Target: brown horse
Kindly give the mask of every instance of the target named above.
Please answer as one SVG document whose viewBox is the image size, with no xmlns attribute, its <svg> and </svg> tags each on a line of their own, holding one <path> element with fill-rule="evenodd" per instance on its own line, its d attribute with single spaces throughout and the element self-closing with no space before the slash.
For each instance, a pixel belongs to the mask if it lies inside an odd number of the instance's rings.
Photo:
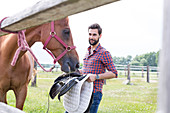
<svg viewBox="0 0 170 113">
<path fill-rule="evenodd" d="M 30 53 L 25 51 L 20 53 L 17 61 L 15 65 L 16 66 L 11 66 L 11 62 L 14 56 L 15 52 L 18 48 L 17 41 L 17 35 L 15 34 L 11 34 L 4 36 L 0 37 L 0 101 L 6 103 L 7 103 L 6 96 L 6 95 L 9 90 L 13 90 L 16 98 L 16 107 L 22 110 L 26 98 L 27 92 L 27 88 L 29 81 L 30 81 L 33 69 L 33 60 L 28 53 Z M 50 23 L 49 23 L 42 25 L 32 28 L 27 29 L 25 33 L 26 39 L 30 47 L 36 42 L 41 42 L 44 44 L 49 36 L 50 31 L 51 27 Z M 70 46 L 73 46 L 73 41 L 72 36 L 69 25 L 68 18 L 66 18 L 54 22 L 55 32 L 58 37 L 66 44 Z M 75 71 L 79 66 L 79 60 L 78 55 L 75 49 L 69 51 L 60 59 L 58 61 L 61 66 L 61 70 L 65 72 Z M 65 47 L 59 42 L 54 38 L 50 38 L 52 39 L 50 40 L 46 47 L 52 52 L 55 57 L 59 56 L 64 50 L 65 52 Z"/>
</svg>

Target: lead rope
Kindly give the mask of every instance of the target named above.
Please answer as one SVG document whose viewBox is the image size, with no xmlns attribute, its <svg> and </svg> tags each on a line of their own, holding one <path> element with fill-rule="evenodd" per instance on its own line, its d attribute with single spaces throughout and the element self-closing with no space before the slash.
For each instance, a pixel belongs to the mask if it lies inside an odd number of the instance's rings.
<svg viewBox="0 0 170 113">
<path fill-rule="evenodd" d="M 12 66 L 15 66 L 16 62 L 21 51 L 25 51 L 28 50 L 30 52 L 34 59 L 43 70 L 47 72 L 51 72 L 52 70 L 53 68 L 54 70 L 55 64 L 51 69 L 47 70 L 38 62 L 38 60 L 30 48 L 26 40 L 25 35 L 25 30 L 21 30 L 23 31 L 19 31 L 18 34 L 18 44 L 19 48 L 16 50 L 15 54 L 11 63 Z"/>
<path fill-rule="evenodd" d="M 50 102 L 49 93 L 48 96 L 48 101 L 47 105 L 48 105 L 46 113 L 48 113 L 50 108 Z M 70 76 L 72 72 L 70 70 L 68 74 L 69 74 L 69 79 L 72 77 Z M 68 85 L 69 87 L 69 84 Z"/>
<path fill-rule="evenodd" d="M 46 113 L 50 112 L 49 111 L 50 103 L 49 97 L 49 93 L 48 95 L 48 107 Z"/>
<path fill-rule="evenodd" d="M 18 44 L 19 48 L 16 50 L 15 54 L 11 63 L 12 66 L 15 66 L 17 60 L 20 52 L 23 51 L 29 50 L 28 51 L 30 52 L 34 59 L 43 70 L 47 72 L 51 72 L 55 67 L 55 63 L 51 69 L 47 70 L 38 62 L 38 60 L 32 51 L 27 42 L 25 36 L 25 32 L 26 30 L 19 31 L 15 31 L 3 30 L 1 27 L 1 25 L 3 21 L 4 20 L 8 17 L 6 17 L 4 18 L 0 21 L 0 31 L 8 33 L 13 33 L 18 34 Z"/>
</svg>

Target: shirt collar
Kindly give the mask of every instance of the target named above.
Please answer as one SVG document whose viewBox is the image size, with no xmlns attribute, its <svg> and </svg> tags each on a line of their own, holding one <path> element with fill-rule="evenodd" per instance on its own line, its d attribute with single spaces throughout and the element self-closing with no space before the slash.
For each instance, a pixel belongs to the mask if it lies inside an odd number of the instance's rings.
<svg viewBox="0 0 170 113">
<path fill-rule="evenodd" d="M 99 51 L 99 50 L 101 47 L 100 42 L 99 44 L 94 51 Z M 89 46 L 88 49 L 89 53 L 91 49 L 91 46 Z"/>
</svg>

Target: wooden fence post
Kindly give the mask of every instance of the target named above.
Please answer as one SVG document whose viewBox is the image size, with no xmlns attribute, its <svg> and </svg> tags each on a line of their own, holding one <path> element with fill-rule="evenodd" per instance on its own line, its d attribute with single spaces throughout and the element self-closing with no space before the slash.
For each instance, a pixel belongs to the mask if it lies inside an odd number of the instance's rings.
<svg viewBox="0 0 170 113">
<path fill-rule="evenodd" d="M 37 85 L 36 82 L 37 84 L 36 80 L 37 82 L 37 64 L 35 60 L 34 61 L 34 66 L 33 73 L 33 77 L 31 82 L 31 86 L 34 87 L 38 86 Z"/>
<path fill-rule="evenodd" d="M 142 66 L 142 78 L 144 78 L 144 73 L 143 72 L 144 70 Z"/>
<path fill-rule="evenodd" d="M 125 69 L 125 78 L 126 76 L 126 65 L 124 71 Z"/>
<path fill-rule="evenodd" d="M 128 74 L 127 78 L 129 81 L 130 84 L 130 64 L 128 64 Z"/>
<path fill-rule="evenodd" d="M 147 82 L 149 83 L 150 82 L 149 79 L 149 66 L 147 66 Z"/>
<path fill-rule="evenodd" d="M 157 69 L 157 79 L 159 76 L 159 71 Z"/>
</svg>

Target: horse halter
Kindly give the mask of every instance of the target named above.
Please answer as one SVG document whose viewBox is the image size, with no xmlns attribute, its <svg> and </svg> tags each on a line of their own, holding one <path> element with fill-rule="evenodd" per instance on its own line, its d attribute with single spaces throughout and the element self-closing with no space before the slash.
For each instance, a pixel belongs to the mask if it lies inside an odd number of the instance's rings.
<svg viewBox="0 0 170 113">
<path fill-rule="evenodd" d="M 68 52 L 71 51 L 71 50 L 76 48 L 76 46 L 69 46 L 65 43 L 63 42 L 65 41 L 63 41 L 57 36 L 55 30 L 54 32 L 55 27 L 54 29 L 54 24 L 55 24 L 53 20 L 51 23 L 51 30 L 50 35 L 44 44 L 43 49 L 44 49 L 51 55 L 54 60 L 53 64 L 54 62 L 54 64 Z M 54 38 L 59 42 L 65 47 L 65 51 L 62 53 L 56 58 L 55 57 L 52 52 L 49 51 L 46 47 L 49 42 L 51 39 L 52 38 Z"/>
<path fill-rule="evenodd" d="M 51 22 L 51 30 L 50 35 L 46 41 L 43 48 L 44 49 L 53 57 L 54 61 L 54 66 L 52 67 L 48 70 L 45 69 L 38 61 L 38 60 L 32 51 L 27 42 L 25 36 L 25 30 L 17 31 L 13 31 L 5 30 L 1 28 L 2 21 L 6 19 L 8 17 L 3 18 L 0 22 L 0 31 L 6 32 L 9 33 L 13 33 L 18 34 L 18 44 L 19 48 L 16 50 L 15 54 L 11 63 L 12 66 L 16 66 L 15 65 L 19 55 L 20 51 L 24 51 L 28 50 L 34 58 L 34 59 L 43 70 L 47 72 L 51 72 L 53 68 L 54 70 L 55 66 L 55 63 L 61 58 L 69 51 L 72 51 L 70 50 L 77 48 L 74 46 L 69 46 L 64 43 L 56 34 L 54 30 L 54 21 Z M 49 51 L 46 47 L 48 43 L 52 37 L 54 37 L 67 49 L 62 53 L 55 59 L 54 54 L 53 56 L 52 52 Z"/>
</svg>

